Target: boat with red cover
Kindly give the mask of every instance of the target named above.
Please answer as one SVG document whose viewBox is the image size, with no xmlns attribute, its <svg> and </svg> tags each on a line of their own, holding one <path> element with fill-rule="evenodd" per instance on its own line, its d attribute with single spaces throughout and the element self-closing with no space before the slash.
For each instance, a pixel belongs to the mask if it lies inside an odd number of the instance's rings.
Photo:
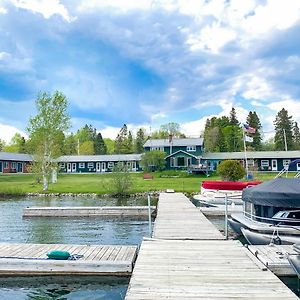
<svg viewBox="0 0 300 300">
<path fill-rule="evenodd" d="M 245 182 L 239 181 L 203 181 L 201 187 L 203 189 L 216 190 L 220 191 L 227 190 L 233 191 L 231 190 L 241 191 L 245 188 L 254 186 L 261 183 L 261 181 L 249 181 Z"/>
</svg>

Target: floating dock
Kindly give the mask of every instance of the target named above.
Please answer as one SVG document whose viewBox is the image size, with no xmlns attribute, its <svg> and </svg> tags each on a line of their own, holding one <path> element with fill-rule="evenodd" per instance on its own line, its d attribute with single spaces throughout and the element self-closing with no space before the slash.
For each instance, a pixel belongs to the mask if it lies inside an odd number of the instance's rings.
<svg viewBox="0 0 300 300">
<path fill-rule="evenodd" d="M 288 261 L 287 255 L 300 255 L 294 250 L 292 245 L 248 245 L 249 251 L 258 259 L 271 271 L 275 274 L 279 276 L 296 276 L 296 274 L 291 266 Z"/>
<path fill-rule="evenodd" d="M 30 207 L 24 208 L 23 213 L 23 217 L 99 217 L 97 216 L 106 217 L 134 218 L 144 219 L 148 218 L 148 206 L 120 206 L 114 207 L 104 206 L 96 207 Z M 155 215 L 156 211 L 156 207 L 151 206 L 151 214 Z"/>
<path fill-rule="evenodd" d="M 77 245 L 55 244 L 6 244 L 0 243 L 0 276 L 5 276 L 62 275 L 108 275 L 129 276 L 132 272 L 133 266 L 137 253 L 137 246 L 103 245 Z M 47 259 L 47 252 L 52 250 L 58 250 L 67 251 L 72 255 L 84 255 L 77 260 L 59 260 Z"/>
<path fill-rule="evenodd" d="M 158 203 L 158 212 L 153 234 L 154 239 L 143 240 L 129 285 L 125 299 L 130 300 L 155 299 L 240 299 L 262 300 L 266 299 L 279 300 L 299 299 L 296 295 L 290 290 L 270 271 L 264 266 L 239 242 L 231 240 L 227 241 L 221 234 L 191 202 L 181 193 L 161 194 Z"/>
</svg>

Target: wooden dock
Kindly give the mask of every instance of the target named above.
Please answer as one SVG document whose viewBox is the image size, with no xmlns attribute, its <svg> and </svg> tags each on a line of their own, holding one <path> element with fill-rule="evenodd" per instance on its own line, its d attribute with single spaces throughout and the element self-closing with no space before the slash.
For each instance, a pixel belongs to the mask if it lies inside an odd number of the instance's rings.
<svg viewBox="0 0 300 300">
<path fill-rule="evenodd" d="M 248 248 L 251 253 L 258 259 L 271 271 L 275 274 L 279 276 L 294 276 L 296 275 L 293 269 L 289 263 L 286 255 L 294 255 L 299 254 L 294 250 L 292 245 L 249 245 Z"/>
<path fill-rule="evenodd" d="M 166 239 L 210 239 L 224 239 L 224 237 L 216 228 L 193 204 L 188 198 L 181 193 L 161 193 L 159 199 L 157 210 L 157 216 L 155 222 L 153 233 L 153 238 Z"/>
<path fill-rule="evenodd" d="M 0 276 L 54 275 L 111 275 L 128 276 L 132 273 L 133 263 L 135 261 L 137 253 L 137 246 L 103 245 L 77 245 L 55 244 L 8 244 L 0 243 Z M 59 260 L 47 259 L 47 252 L 52 250 L 60 250 L 67 251 L 72 255 L 83 255 L 83 257 L 77 260 Z"/>
<path fill-rule="evenodd" d="M 125 299 L 129 300 L 158 299 L 245 299 L 262 300 L 266 299 L 279 300 L 299 299 L 296 295 L 283 284 L 277 277 L 250 254 L 248 250 L 237 241 L 230 240 L 226 241 L 223 237 L 197 208 L 193 207 L 189 200 L 182 194 L 160 194 L 158 206 L 158 213 L 153 235 L 154 239 L 143 240 L 130 282 Z"/>
<path fill-rule="evenodd" d="M 30 207 L 24 208 L 23 213 L 23 217 L 99 217 L 97 216 L 106 217 L 132 218 L 144 219 L 148 218 L 148 206 L 118 206 L 114 207 L 104 206 L 96 207 Z M 156 212 L 156 207 L 151 206 L 151 212 L 153 216 Z"/>
</svg>

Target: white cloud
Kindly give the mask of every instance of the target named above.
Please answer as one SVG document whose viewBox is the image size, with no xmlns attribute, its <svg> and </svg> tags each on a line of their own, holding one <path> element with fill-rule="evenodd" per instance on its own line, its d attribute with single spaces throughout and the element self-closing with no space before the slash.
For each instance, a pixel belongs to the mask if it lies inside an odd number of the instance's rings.
<svg viewBox="0 0 300 300">
<path fill-rule="evenodd" d="M 13 126 L 8 125 L 0 123 L 0 139 L 4 140 L 7 144 L 8 143 L 10 142 L 12 137 L 17 133 L 19 133 L 23 136 L 27 138 L 27 135 L 25 133 Z"/>
<path fill-rule="evenodd" d="M 69 12 L 68 11 L 63 4 L 60 3 L 60 0 L 12 0 L 14 5 L 19 8 L 30 10 L 36 13 L 38 13 L 42 14 L 44 18 L 48 19 L 52 16 L 56 14 L 60 15 L 60 16 L 68 22 L 70 22 L 74 20 L 74 18 L 70 16 Z"/>
</svg>

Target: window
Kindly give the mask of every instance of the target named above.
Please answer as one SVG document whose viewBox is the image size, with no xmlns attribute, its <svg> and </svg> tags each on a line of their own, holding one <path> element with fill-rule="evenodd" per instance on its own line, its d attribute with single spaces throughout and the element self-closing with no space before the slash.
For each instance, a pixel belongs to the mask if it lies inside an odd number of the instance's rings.
<svg viewBox="0 0 300 300">
<path fill-rule="evenodd" d="M 174 167 L 175 165 L 175 158 L 173 157 L 171 157 L 170 164 L 171 167 Z"/>
<path fill-rule="evenodd" d="M 196 146 L 187 146 L 186 149 L 187 152 L 195 152 L 196 150 Z"/>
<path fill-rule="evenodd" d="M 261 163 L 261 167 L 269 167 L 269 160 L 262 160 Z"/>
<path fill-rule="evenodd" d="M 132 164 L 132 169 L 136 169 L 136 161 L 133 161 Z"/>
<path fill-rule="evenodd" d="M 247 160 L 247 161 L 249 168 L 250 166 L 253 167 L 254 165 L 254 160 L 252 159 L 251 159 Z"/>
<path fill-rule="evenodd" d="M 162 151 L 163 152 L 164 151 L 164 147 L 152 147 L 151 146 L 150 151 Z"/>
<path fill-rule="evenodd" d="M 6 169 L 10 168 L 9 167 L 9 166 L 8 162 L 4 162 L 3 164 L 3 168 Z"/>
<path fill-rule="evenodd" d="M 286 167 L 290 164 L 290 160 L 288 159 L 284 159 L 283 162 L 283 166 Z"/>
<path fill-rule="evenodd" d="M 63 169 L 65 168 L 65 163 L 60 163 L 60 168 Z"/>
<path fill-rule="evenodd" d="M 111 169 L 114 167 L 114 163 L 112 162 L 108 162 L 108 168 Z"/>
<path fill-rule="evenodd" d="M 85 168 L 85 164 L 86 163 L 82 162 L 80 163 L 79 164 L 79 168 L 82 168 L 80 169 Z"/>
<path fill-rule="evenodd" d="M 88 164 L 88 168 L 93 168 L 94 167 L 94 163 L 93 162 L 89 162 Z"/>
<path fill-rule="evenodd" d="M 177 165 L 178 167 L 182 167 L 186 166 L 185 161 L 185 157 L 177 157 Z"/>
<path fill-rule="evenodd" d="M 17 165 L 16 162 L 12 162 L 11 167 L 12 169 L 16 169 Z"/>
</svg>

